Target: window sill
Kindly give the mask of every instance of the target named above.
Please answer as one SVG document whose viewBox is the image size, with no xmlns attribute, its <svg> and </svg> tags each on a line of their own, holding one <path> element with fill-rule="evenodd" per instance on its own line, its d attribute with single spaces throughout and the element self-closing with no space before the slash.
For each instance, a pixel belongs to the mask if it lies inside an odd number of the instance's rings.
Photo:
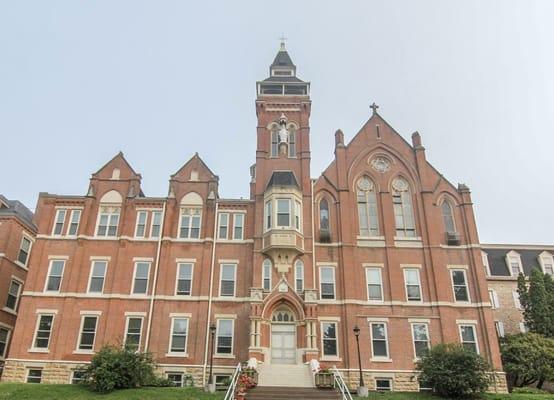
<svg viewBox="0 0 554 400">
<path fill-rule="evenodd" d="M 90 355 L 92 355 L 96 353 L 92 350 L 80 350 L 78 349 L 73 351 L 73 354 Z"/>
<path fill-rule="evenodd" d="M 373 362 L 388 363 L 392 363 L 393 361 L 392 359 L 388 358 L 382 358 L 379 357 L 375 358 L 370 358 L 370 361 Z"/>
<path fill-rule="evenodd" d="M 29 351 L 27 352 L 32 353 L 49 353 L 49 349 L 33 348 L 31 348 L 27 350 Z"/>
<path fill-rule="evenodd" d="M 342 362 L 342 358 L 341 358 L 337 356 L 322 356 L 320 360 L 321 361 L 325 361 L 332 362 L 330 361 Z"/>
<path fill-rule="evenodd" d="M 166 357 L 176 357 L 187 358 L 189 357 L 188 353 L 170 352 L 165 354 Z"/>
<path fill-rule="evenodd" d="M 15 316 L 19 315 L 18 314 L 16 311 L 10 308 L 6 307 L 2 308 L 2 311 L 6 312 Z"/>
<path fill-rule="evenodd" d="M 232 354 L 214 354 L 213 358 L 224 359 L 232 359 L 236 358 L 236 356 Z"/>
<path fill-rule="evenodd" d="M 379 300 L 369 299 L 367 300 L 368 304 L 373 305 L 373 304 L 377 305 L 381 305 L 384 304 L 384 300 L 383 299 Z"/>
<path fill-rule="evenodd" d="M 14 264 L 17 266 L 27 271 L 28 271 L 28 267 L 20 262 L 21 261 L 16 260 L 15 259 Z"/>
</svg>

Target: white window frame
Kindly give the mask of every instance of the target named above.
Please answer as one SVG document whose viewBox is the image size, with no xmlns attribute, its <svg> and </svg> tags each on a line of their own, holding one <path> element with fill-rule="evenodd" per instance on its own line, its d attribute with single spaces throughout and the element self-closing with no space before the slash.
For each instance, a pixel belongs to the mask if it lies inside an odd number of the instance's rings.
<svg viewBox="0 0 554 400">
<path fill-rule="evenodd" d="M 467 276 L 467 270 L 464 268 L 451 268 L 450 270 L 451 286 L 454 302 L 459 303 L 471 303 L 471 297 Z M 466 289 L 467 296 L 468 300 L 457 300 L 456 297 L 456 293 L 454 287 L 454 280 L 453 278 L 454 272 L 458 272 L 456 271 L 462 272 L 464 276 L 465 289 Z M 459 286 L 461 285 L 457 285 L 455 286 Z"/>
<path fill-rule="evenodd" d="M 328 359 L 338 359 L 340 354 L 339 347 L 339 337 L 338 322 L 330 320 L 320 320 L 321 339 L 320 337 L 321 345 L 321 352 L 323 360 Z M 335 325 L 335 336 L 334 340 L 336 344 L 336 354 L 325 354 L 324 339 L 325 341 L 324 334 L 324 324 L 330 324 Z"/>
<path fill-rule="evenodd" d="M 150 276 L 151 268 L 151 262 L 149 261 L 142 261 L 138 260 L 134 262 L 134 269 L 132 281 L 131 295 L 136 296 L 144 296 L 148 295 L 149 291 Z M 148 266 L 148 270 L 146 280 L 146 291 L 143 293 L 135 293 L 136 287 L 137 272 L 138 268 L 138 264 L 147 264 Z"/>
<path fill-rule="evenodd" d="M 190 334 L 190 316 L 171 316 L 171 321 L 169 341 L 168 355 L 176 355 L 182 357 L 188 357 L 188 341 Z M 176 319 L 183 320 L 187 320 L 186 327 L 185 344 L 183 352 L 177 351 L 172 350 L 173 346 L 173 339 L 175 323 Z"/>
<path fill-rule="evenodd" d="M 364 175 L 356 180 L 355 188 L 356 202 L 356 208 L 358 227 L 358 232 L 360 236 L 366 238 L 373 237 L 377 237 L 381 234 L 379 216 L 379 205 L 377 197 L 375 182 L 366 175 Z M 369 182 L 369 188 L 360 188 L 360 182 L 364 181 L 364 180 Z M 360 208 L 361 204 L 363 208 L 363 216 L 360 212 Z M 372 205 L 373 199 L 375 207 L 373 209 Z M 363 194 L 363 201 L 360 200 Z M 366 228 L 361 228 L 364 224 Z"/>
<path fill-rule="evenodd" d="M 137 238 L 146 238 L 147 227 L 148 223 L 148 212 L 144 210 L 138 210 L 136 214 L 136 220 L 134 237 Z M 140 226 L 143 225 L 143 230 L 142 235 L 138 235 L 139 226 Z M 142 225 L 140 222 L 141 216 L 144 216 L 144 222 Z"/>
<path fill-rule="evenodd" d="M 190 297 L 192 294 L 194 278 L 194 264 L 196 264 L 192 261 L 178 261 L 177 264 L 176 273 L 175 292 L 174 292 L 176 296 L 183 296 Z M 178 288 L 181 265 L 190 265 L 191 272 L 190 285 L 190 293 L 188 294 L 184 294 L 178 293 Z"/>
<path fill-rule="evenodd" d="M 66 227 L 65 224 L 67 218 L 68 210 L 64 208 L 61 208 L 56 210 L 56 212 L 54 222 L 52 229 L 52 236 L 63 236 L 65 232 L 64 232 Z M 61 222 L 61 230 L 58 234 L 56 231 L 57 226 L 60 222 L 58 222 L 59 218 L 62 213 L 63 213 L 63 218 Z"/>
<path fill-rule="evenodd" d="M 269 231 L 267 230 L 273 229 L 273 218 L 274 220 L 273 213 L 273 206 L 272 199 L 265 201 L 264 210 L 264 227 L 265 227 L 264 231 Z"/>
<path fill-rule="evenodd" d="M 197 241 L 201 239 L 202 235 L 202 227 L 203 207 L 199 206 L 191 205 L 186 206 L 182 206 L 180 209 L 178 229 L 177 234 L 177 238 L 182 240 Z M 199 222 L 198 225 L 198 237 L 196 238 L 191 235 L 193 224 L 193 219 L 197 216 L 189 213 L 188 236 L 184 237 L 181 236 L 181 231 L 183 227 L 182 223 L 183 223 L 184 214 L 185 210 L 189 210 L 190 209 L 195 209 L 201 211 L 198 215 Z"/>
<path fill-rule="evenodd" d="M 369 322 L 370 337 L 371 355 L 371 361 L 390 361 L 390 351 L 388 333 L 388 322 L 383 320 L 383 321 L 374 320 Z M 373 334 L 373 325 L 384 325 L 385 339 L 385 343 L 387 355 L 385 356 L 375 356 L 374 352 L 374 348 L 373 341 L 374 343 Z"/>
<path fill-rule="evenodd" d="M 475 323 L 471 323 L 467 322 L 469 323 L 458 323 L 458 327 L 460 342 L 462 346 L 466 343 L 471 343 L 469 342 L 465 342 L 463 341 L 462 332 L 462 327 L 470 327 L 473 329 L 473 333 L 475 342 L 476 353 L 480 355 L 479 340 L 478 342 L 477 328 L 477 324 Z"/>
<path fill-rule="evenodd" d="M 506 336 L 505 335 L 504 325 L 502 321 L 495 320 L 494 322 L 495 324 L 495 329 L 497 334 L 499 338 L 502 337 Z"/>
<path fill-rule="evenodd" d="M 245 224 L 246 214 L 244 213 L 234 213 L 233 216 L 233 240 L 244 240 L 244 234 Z M 237 222 L 237 217 L 240 217 L 241 221 L 242 221 L 240 226 L 241 230 L 241 234 L 239 238 L 237 234 L 236 236 Z"/>
<path fill-rule="evenodd" d="M 383 282 L 382 275 L 382 266 L 380 265 L 366 265 L 364 268 L 365 272 L 366 286 L 366 291 L 367 299 L 369 302 L 378 303 L 382 303 L 384 300 Z M 368 272 L 373 270 L 377 271 L 379 275 L 380 297 L 380 299 L 374 299 L 370 298 L 369 289 L 369 276 Z"/>
<path fill-rule="evenodd" d="M 406 266 L 403 270 L 404 284 L 405 291 L 406 301 L 412 303 L 419 303 L 423 302 L 423 294 L 421 282 L 420 269 L 417 267 Z M 417 284 L 419 291 L 419 298 L 418 300 L 410 299 L 409 297 L 408 290 L 407 271 L 413 271 L 416 273 L 417 279 Z"/>
<path fill-rule="evenodd" d="M 17 255 L 16 263 L 26 269 L 29 263 L 29 260 L 31 255 L 31 251 L 34 243 L 34 239 L 33 239 L 28 235 L 24 232 L 21 239 L 20 244 Z M 29 249 L 27 250 L 27 254 L 26 258 L 25 263 L 21 262 L 19 259 L 23 246 L 22 245 L 26 239 L 29 243 Z"/>
<path fill-rule="evenodd" d="M 230 214 L 227 212 L 219 212 L 218 215 L 218 225 L 217 236 L 219 240 L 228 240 L 229 238 L 230 218 Z M 225 229 L 225 236 L 223 237 L 222 238 L 221 231 L 223 229 Z M 226 221 L 225 225 L 222 225 L 224 215 L 226 219 Z"/>
<path fill-rule="evenodd" d="M 485 273 L 487 277 L 491 276 L 490 266 L 489 263 L 488 259 L 488 255 L 485 251 L 481 251 L 482 261 L 485 268 Z"/>
<path fill-rule="evenodd" d="M 431 346 L 431 340 L 430 335 L 429 324 L 430 323 L 426 322 L 421 321 L 423 322 L 411 322 L 410 325 L 412 340 L 414 355 L 414 360 L 419 360 L 420 357 L 417 355 L 416 346 L 416 340 L 414 332 L 414 326 L 417 325 L 422 325 L 426 327 L 427 343 L 428 350 Z"/>
<path fill-rule="evenodd" d="M 0 325 L 0 330 L 5 330 L 6 332 L 6 339 L 3 352 L 0 352 L 0 360 L 4 360 L 7 354 L 8 348 L 10 341 L 12 328 L 9 328 L 8 326 L 1 324 Z"/>
<path fill-rule="evenodd" d="M 523 310 L 523 306 L 522 306 L 519 294 L 517 290 L 516 291 L 512 291 L 512 295 L 514 303 L 514 307 L 518 310 Z"/>
<path fill-rule="evenodd" d="M 143 315 L 135 314 L 129 313 L 131 314 L 126 314 L 126 319 L 124 335 L 124 344 L 126 347 L 127 343 L 127 339 L 129 332 L 128 333 L 130 319 L 140 319 L 141 321 L 138 344 L 136 350 L 138 352 L 140 352 L 142 343 L 143 330 L 144 326 L 144 317 Z"/>
<path fill-rule="evenodd" d="M 103 204 L 101 203 L 98 210 L 97 220 L 96 224 L 95 233 L 95 237 L 102 238 L 117 238 L 119 231 L 119 226 L 121 222 L 121 204 L 114 205 L 112 204 Z M 100 235 L 99 231 L 101 218 L 103 214 L 107 215 L 107 220 L 106 231 L 104 235 Z M 109 234 L 112 221 L 112 218 L 117 214 L 117 224 L 114 226 L 116 227 L 114 236 Z M 102 212 L 103 207 L 108 208 L 112 208 L 117 209 L 117 212 Z"/>
<path fill-rule="evenodd" d="M 271 291 L 272 287 L 272 266 L 273 266 L 271 261 L 269 258 L 265 258 L 263 262 L 262 263 L 262 289 L 265 291 Z M 265 283 L 267 279 L 269 283 L 267 288 L 265 287 Z M 266 277 L 266 267 L 269 266 L 268 274 Z"/>
<path fill-rule="evenodd" d="M 381 392 L 391 392 L 395 389 L 393 389 L 394 383 L 394 379 L 389 377 L 375 377 L 375 390 Z M 389 388 L 387 389 L 379 388 L 377 385 L 377 381 L 389 381 L 390 383 Z"/>
<path fill-rule="evenodd" d="M 236 297 L 237 285 L 237 264 L 235 263 L 225 262 L 221 262 L 220 265 L 219 286 L 219 297 Z M 233 289 L 233 294 L 231 295 L 223 295 L 222 292 L 223 274 L 222 274 L 224 265 L 225 266 L 233 266 L 234 268 Z"/>
<path fill-rule="evenodd" d="M 517 278 L 518 275 L 514 275 L 512 269 L 512 261 L 513 261 L 518 263 L 519 273 L 524 273 L 520 254 L 512 250 L 506 254 L 506 256 L 505 260 L 511 277 Z"/>
<path fill-rule="evenodd" d="M 49 348 L 51 343 L 53 330 L 57 312 L 41 312 L 37 314 L 34 332 L 33 336 L 31 350 L 29 351 L 36 352 L 49 352 Z M 38 334 L 38 330 L 42 316 L 52 316 L 52 321 L 49 333 L 48 339 L 48 343 L 47 347 L 36 347 L 36 342 Z"/>
<path fill-rule="evenodd" d="M 219 357 L 234 357 L 234 343 L 235 323 L 235 319 L 233 318 L 218 318 L 216 324 L 215 350 L 214 355 L 218 356 Z M 231 349 L 230 353 L 218 353 L 217 350 L 219 346 L 218 343 L 219 339 L 220 323 L 222 321 L 231 321 Z"/>
<path fill-rule="evenodd" d="M 549 264 L 552 268 L 552 272 L 548 274 L 552 275 L 550 276 L 554 275 L 554 257 L 551 253 L 544 251 L 539 255 L 539 263 L 543 274 L 547 274 L 546 270 L 545 269 L 545 265 Z"/>
<path fill-rule="evenodd" d="M 7 290 L 8 297 L 6 297 L 6 301 L 4 309 L 16 314 L 17 314 L 19 304 L 24 284 L 24 282 L 15 276 L 12 275 L 8 286 L 8 292 Z M 13 296 L 10 292 L 11 287 L 13 282 L 16 282 L 19 286 L 17 293 L 16 298 L 15 304 L 13 308 L 8 307 L 7 302 L 9 296 Z"/>
<path fill-rule="evenodd" d="M 47 274 L 44 288 L 43 292 L 55 293 L 59 293 L 61 289 L 61 286 L 63 282 L 63 276 L 65 271 L 65 267 L 66 261 L 65 259 L 54 258 L 49 260 L 49 265 Z M 60 276 L 59 275 L 60 280 L 59 287 L 57 290 L 48 290 L 48 286 L 52 271 L 53 263 L 55 262 L 61 262 L 63 263 L 62 268 L 62 272 Z"/>
<path fill-rule="evenodd" d="M 184 381 L 184 377 L 185 373 L 181 371 L 165 371 L 165 375 L 166 379 L 172 383 L 172 387 L 183 387 Z M 179 381 L 175 381 L 169 378 L 170 375 L 175 376 L 180 376 L 180 380 Z M 175 383 L 179 383 L 179 385 L 175 385 Z"/>
<path fill-rule="evenodd" d="M 295 277 L 294 283 L 294 287 L 296 292 L 299 293 L 303 293 L 305 288 L 304 273 L 305 268 L 304 264 L 302 260 L 299 259 L 295 261 L 294 268 L 294 279 Z M 299 279 L 302 283 L 302 288 L 303 289 L 299 290 L 298 285 L 298 283 Z M 300 274 L 299 272 L 300 269 Z"/>
<path fill-rule="evenodd" d="M 500 308 L 500 305 L 498 296 L 497 292 L 493 289 L 488 289 L 489 297 L 491 304 L 492 309 L 496 309 Z"/>
<path fill-rule="evenodd" d="M 101 313 L 96 312 L 94 313 L 81 313 L 81 319 L 79 331 L 77 339 L 77 345 L 74 353 L 83 353 L 87 354 L 94 353 L 94 351 L 97 335 L 99 318 Z M 87 317 L 96 319 L 93 339 L 92 348 L 90 349 L 81 349 L 82 342 L 82 338 L 84 326 L 84 322 Z"/>
<path fill-rule="evenodd" d="M 25 383 L 34 384 L 40 384 L 42 383 L 43 373 L 43 367 L 27 367 L 26 370 Z M 41 371 L 40 381 L 38 382 L 28 382 L 29 377 L 30 373 L 31 370 L 35 371 Z"/>
<path fill-rule="evenodd" d="M 70 214 L 69 224 L 67 230 L 67 235 L 73 237 L 77 236 L 79 231 L 80 224 L 80 220 L 82 216 L 82 210 L 80 209 L 73 209 Z M 76 233 L 71 233 L 71 229 L 74 224 L 76 225 L 75 232 Z M 74 216 L 78 214 L 77 221 L 73 223 Z"/>
<path fill-rule="evenodd" d="M 302 232 L 302 222 L 303 224 L 302 217 L 302 204 L 299 200 L 295 199 L 294 200 L 294 229 L 298 231 L 298 232 Z"/>
<path fill-rule="evenodd" d="M 105 286 L 108 267 L 109 265 L 109 260 L 105 259 L 92 259 L 91 261 L 91 265 L 90 269 L 88 282 L 87 287 L 87 293 L 90 294 L 103 294 Z M 105 266 L 101 291 L 95 292 L 97 291 L 91 291 L 91 286 L 92 278 L 98 278 L 94 276 L 93 277 L 94 268 L 94 264 L 97 262 L 101 262 L 105 263 Z"/>
<path fill-rule="evenodd" d="M 329 265 L 323 265 L 319 267 L 319 279 L 320 299 L 323 300 L 328 300 L 332 301 L 337 299 L 336 292 L 336 275 L 335 266 Z M 323 292 L 322 287 L 323 283 L 329 284 L 328 283 L 330 282 L 323 282 L 322 279 L 322 270 L 328 268 L 332 270 L 333 282 L 332 281 L 333 287 L 333 297 L 332 299 L 328 298 L 323 298 Z"/>
<path fill-rule="evenodd" d="M 164 214 L 162 210 L 160 209 L 161 210 L 156 209 L 151 212 L 151 216 L 150 220 L 151 220 L 149 233 L 149 237 L 152 238 L 159 238 L 162 234 L 163 218 Z M 154 224 L 155 218 L 156 215 L 160 214 L 160 223 L 158 224 Z M 159 231 L 157 235 L 154 235 L 154 226 L 159 226 Z"/>
<path fill-rule="evenodd" d="M 293 199 L 289 197 L 279 197 L 275 199 L 275 227 L 278 229 L 283 229 L 290 228 L 294 227 L 294 218 Z M 279 201 L 284 201 L 288 202 L 288 213 L 279 212 Z M 279 225 L 279 215 L 288 215 L 288 225 Z"/>
</svg>

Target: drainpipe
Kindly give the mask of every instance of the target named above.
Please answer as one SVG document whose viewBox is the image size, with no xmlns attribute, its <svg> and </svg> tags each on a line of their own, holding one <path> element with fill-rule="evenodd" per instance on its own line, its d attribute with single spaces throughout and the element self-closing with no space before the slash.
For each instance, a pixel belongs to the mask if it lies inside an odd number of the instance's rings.
<svg viewBox="0 0 554 400">
<path fill-rule="evenodd" d="M 316 271 L 315 248 L 315 228 L 314 205 L 314 189 L 315 179 L 311 179 L 311 209 L 312 219 L 311 223 L 312 235 L 312 263 L 313 281 L 312 288 L 316 291 Z"/>
<path fill-rule="evenodd" d="M 210 320 L 212 303 L 213 285 L 213 280 L 215 263 L 216 243 L 217 226 L 218 216 L 218 207 L 219 205 L 216 199 L 214 219 L 213 239 L 212 252 L 210 274 L 210 284 L 207 315 L 206 325 L 205 350 L 203 368 L 203 374 L 202 378 L 203 386 L 204 388 L 206 385 L 206 374 L 209 344 L 210 325 L 211 321 Z"/>
<path fill-rule="evenodd" d="M 146 337 L 145 344 L 145 352 L 147 352 L 149 347 L 149 343 L 151 331 L 152 320 L 152 316 L 156 291 L 158 274 L 160 261 L 161 247 L 164 228 L 165 220 L 166 205 L 166 201 L 164 201 L 163 205 L 161 221 L 160 232 L 158 239 L 157 248 L 157 253 L 156 257 L 154 275 L 152 289 L 152 293 L 150 297 L 150 301 L 148 317 Z"/>
</svg>

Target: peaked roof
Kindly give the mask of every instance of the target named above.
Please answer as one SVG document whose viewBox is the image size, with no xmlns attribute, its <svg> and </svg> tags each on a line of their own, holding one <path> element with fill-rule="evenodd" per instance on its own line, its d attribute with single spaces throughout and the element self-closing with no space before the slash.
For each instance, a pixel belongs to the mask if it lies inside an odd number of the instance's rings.
<svg viewBox="0 0 554 400">
<path fill-rule="evenodd" d="M 5 204 L 7 207 L 0 207 L 0 216 L 14 216 L 18 218 L 34 232 L 38 230 L 37 229 L 33 221 L 34 215 L 32 211 L 27 208 L 24 204 L 17 200 L 9 200 L 4 196 L 0 194 L 0 203 Z"/>
<path fill-rule="evenodd" d="M 98 174 L 105 168 L 112 163 L 118 159 L 120 159 L 130 170 L 134 175 L 138 175 L 140 176 L 132 167 L 127 160 L 126 160 L 122 151 L 120 151 L 113 157 L 94 173 L 93 172 L 93 176 Z"/>
<path fill-rule="evenodd" d="M 487 247 L 487 245 L 482 245 L 482 251 L 486 253 L 489 265 L 489 269 L 491 273 L 491 276 L 504 276 L 508 277 L 511 276 L 510 272 L 506 263 L 506 257 L 509 252 L 513 251 L 517 252 L 520 256 L 523 269 L 525 275 L 529 276 L 532 270 L 536 268 L 540 270 L 539 257 L 545 251 L 554 255 L 554 251 L 546 245 L 544 249 L 538 248 L 531 248 L 527 249 L 523 248 L 512 248 L 508 246 L 504 248 Z"/>
<path fill-rule="evenodd" d="M 294 68 L 295 66 L 290 57 L 285 47 L 284 43 L 281 43 L 281 47 L 278 52 L 272 64 L 271 63 L 271 67 L 292 67 Z"/>
<path fill-rule="evenodd" d="M 196 160 L 200 163 L 200 165 L 208 171 L 214 178 L 214 179 L 219 180 L 219 177 L 214 173 L 213 172 L 202 159 L 199 155 L 198 152 L 194 152 L 196 153 L 178 169 L 175 173 L 171 175 L 171 179 L 172 178 L 176 176 L 185 168 L 191 163 Z"/>
<path fill-rule="evenodd" d="M 267 188 L 274 186 L 293 186 L 299 188 L 298 183 L 292 171 L 274 171 L 268 183 Z"/>
</svg>

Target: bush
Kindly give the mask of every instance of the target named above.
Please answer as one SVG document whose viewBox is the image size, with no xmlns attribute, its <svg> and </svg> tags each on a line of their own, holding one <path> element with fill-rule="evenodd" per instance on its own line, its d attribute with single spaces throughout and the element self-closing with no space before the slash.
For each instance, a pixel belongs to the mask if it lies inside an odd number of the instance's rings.
<svg viewBox="0 0 554 400">
<path fill-rule="evenodd" d="M 135 348 L 131 348 L 126 346 L 122 348 L 113 346 L 104 346 L 92 359 L 90 364 L 84 372 L 84 383 L 89 385 L 94 391 L 105 393 L 118 389 L 129 388 L 134 388 L 144 386 L 170 386 L 170 382 L 155 375 L 155 366 L 152 357 L 149 353 L 144 353 L 136 352 Z"/>
<path fill-rule="evenodd" d="M 459 344 L 439 344 L 431 348 L 421 359 L 417 364 L 416 368 L 421 372 L 419 379 L 421 386 L 431 388 L 440 395 L 449 398 L 465 398 L 482 393 L 488 388 L 490 381 L 488 372 L 490 368 L 487 362 L 480 356 L 474 352 L 466 349 Z"/>
</svg>

